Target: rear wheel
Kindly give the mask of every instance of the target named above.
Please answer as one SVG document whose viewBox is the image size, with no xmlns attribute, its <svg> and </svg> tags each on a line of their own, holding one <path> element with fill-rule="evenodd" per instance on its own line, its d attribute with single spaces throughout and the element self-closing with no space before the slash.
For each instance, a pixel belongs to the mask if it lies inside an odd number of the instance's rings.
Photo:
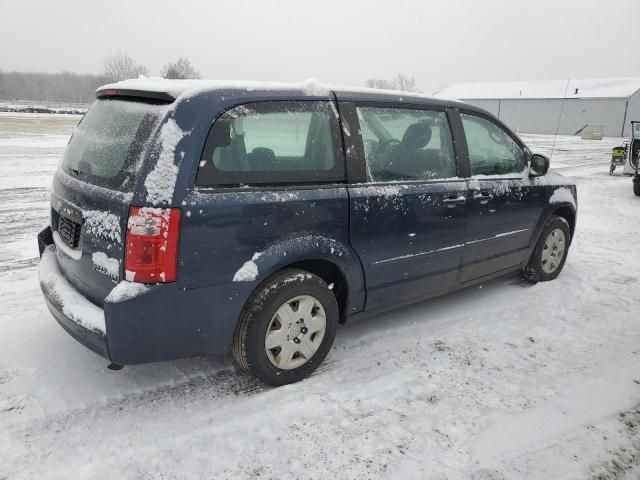
<svg viewBox="0 0 640 480">
<path fill-rule="evenodd" d="M 287 269 L 266 281 L 247 304 L 235 332 L 233 349 L 234 357 L 240 368 L 257 377 L 266 384 L 277 386 L 297 382 L 308 376 L 317 368 L 327 355 L 333 343 L 338 323 L 338 306 L 335 296 L 326 283 L 319 277 L 302 270 Z"/>
<path fill-rule="evenodd" d="M 531 273 L 538 281 L 547 281 L 555 279 L 560 273 L 564 265 L 566 260 L 571 239 L 571 235 L 568 222 L 564 218 L 557 216 L 552 216 L 546 223 L 527 266 L 527 271 Z"/>
<path fill-rule="evenodd" d="M 615 171 L 616 166 L 615 164 L 611 164 L 610 167 L 609 175 L 613 175 L 614 171 Z"/>
</svg>

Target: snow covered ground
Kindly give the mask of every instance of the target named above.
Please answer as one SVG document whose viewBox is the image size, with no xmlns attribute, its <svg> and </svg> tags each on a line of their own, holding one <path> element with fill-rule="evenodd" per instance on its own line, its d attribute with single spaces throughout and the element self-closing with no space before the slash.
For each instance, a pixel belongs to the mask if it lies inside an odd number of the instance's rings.
<svg viewBox="0 0 640 480">
<path fill-rule="evenodd" d="M 640 199 L 633 196 L 629 177 L 607 175 L 610 148 L 620 140 L 582 141 L 576 137 L 558 137 L 551 166 L 577 180 L 580 209 L 576 236 L 564 272 L 556 281 L 523 288 L 514 276 L 340 328 L 333 350 L 317 374 L 299 384 L 271 390 L 236 372 L 227 358 L 184 360 L 132 367 L 117 372 L 106 370 L 106 362 L 75 342 L 53 320 L 42 301 L 35 273 L 37 252 L 35 235 L 47 220 L 47 189 L 75 117 L 0 114 L 0 349 L 0 479 L 58 478 L 62 479 L 285 478 L 396 478 L 497 480 L 516 479 L 640 479 L 640 281 Z M 534 150 L 550 152 L 553 136 L 523 136 Z"/>
</svg>

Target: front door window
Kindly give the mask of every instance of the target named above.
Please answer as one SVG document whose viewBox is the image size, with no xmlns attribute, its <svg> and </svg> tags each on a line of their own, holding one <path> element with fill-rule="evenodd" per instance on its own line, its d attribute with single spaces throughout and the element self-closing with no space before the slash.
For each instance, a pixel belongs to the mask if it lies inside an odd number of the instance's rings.
<svg viewBox="0 0 640 480">
<path fill-rule="evenodd" d="M 478 116 L 462 113 L 461 117 L 467 142 L 471 171 L 471 176 L 482 175 L 496 175 L 519 174 L 525 170 L 526 162 L 523 150 L 501 127 L 486 119 Z"/>
</svg>

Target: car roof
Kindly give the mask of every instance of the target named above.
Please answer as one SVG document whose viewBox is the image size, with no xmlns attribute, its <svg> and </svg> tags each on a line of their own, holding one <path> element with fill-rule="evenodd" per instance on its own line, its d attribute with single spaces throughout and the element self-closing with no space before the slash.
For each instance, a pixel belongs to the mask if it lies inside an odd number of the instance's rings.
<svg viewBox="0 0 640 480">
<path fill-rule="evenodd" d="M 147 97 L 170 102 L 193 97 L 210 92 L 223 91 L 244 96 L 250 91 L 254 95 L 267 94 L 288 95 L 313 98 L 332 99 L 334 94 L 340 100 L 365 102 L 369 101 L 395 103 L 407 103 L 444 106 L 463 106 L 467 108 L 474 108 L 469 105 L 457 101 L 434 98 L 423 94 L 403 91 L 377 89 L 362 87 L 353 87 L 324 84 L 314 80 L 308 80 L 296 83 L 225 80 L 208 80 L 200 79 L 178 80 L 159 78 L 141 78 L 127 80 L 101 86 L 96 91 L 96 97 L 116 95 Z"/>
</svg>

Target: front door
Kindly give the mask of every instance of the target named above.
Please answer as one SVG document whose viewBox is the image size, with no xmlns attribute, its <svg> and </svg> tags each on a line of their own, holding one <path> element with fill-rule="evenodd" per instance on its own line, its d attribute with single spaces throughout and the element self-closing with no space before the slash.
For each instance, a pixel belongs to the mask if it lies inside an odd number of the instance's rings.
<svg viewBox="0 0 640 480">
<path fill-rule="evenodd" d="M 387 108 L 364 104 L 356 107 L 358 128 L 351 130 L 363 132 L 357 136 L 367 166 L 366 181 L 350 185 L 350 236 L 352 245 L 361 258 L 367 285 L 367 309 L 374 308 L 428 296 L 456 284 L 462 255 L 466 222 L 467 185 L 465 179 L 459 178 L 448 119 L 445 111 L 420 108 Z"/>
<path fill-rule="evenodd" d="M 528 173 L 527 161 L 523 146 L 506 130 L 491 119 L 471 113 L 460 112 L 469 155 L 471 177 L 468 181 L 468 220 L 460 283 L 465 282 L 511 269 L 520 265 L 528 251 L 536 221 L 542 212 L 543 203 L 541 198 L 536 198 L 539 189 L 531 188 Z"/>
</svg>

